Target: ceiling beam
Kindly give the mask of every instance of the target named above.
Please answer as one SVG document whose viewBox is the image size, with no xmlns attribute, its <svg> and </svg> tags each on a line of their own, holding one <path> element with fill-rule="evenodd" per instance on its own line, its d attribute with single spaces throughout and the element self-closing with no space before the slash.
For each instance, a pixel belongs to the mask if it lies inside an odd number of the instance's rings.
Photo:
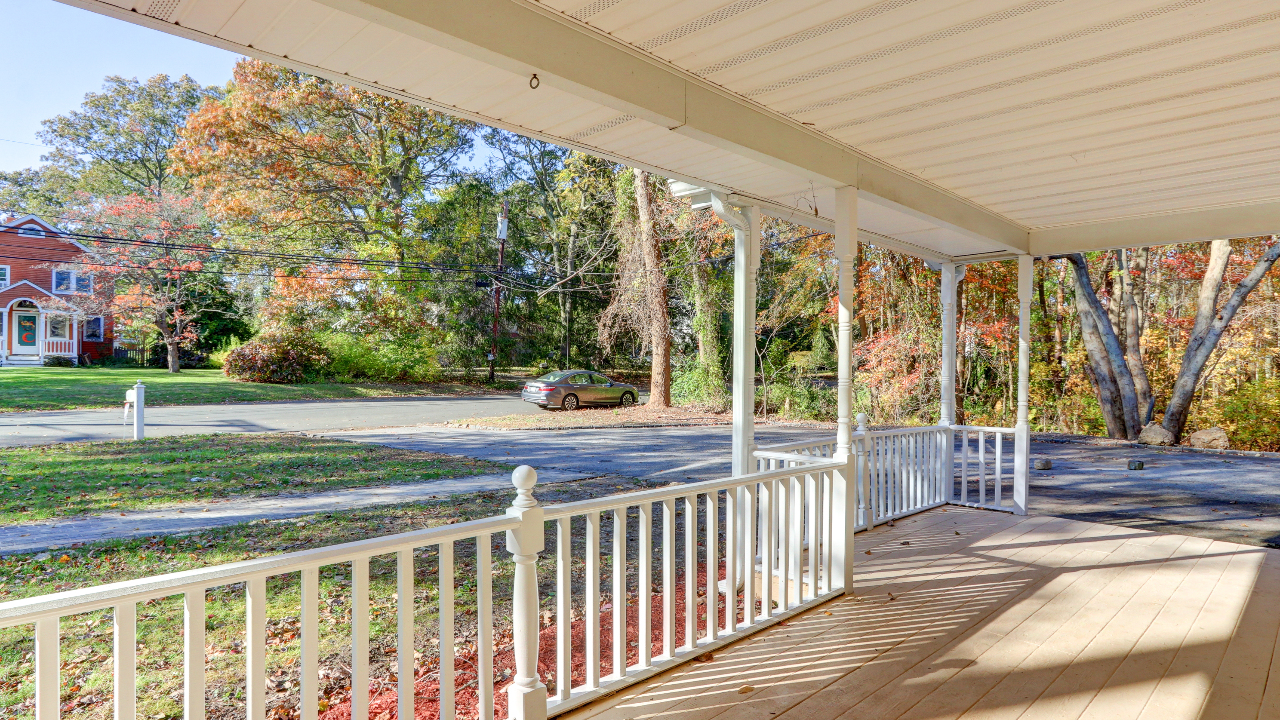
<svg viewBox="0 0 1280 720">
<path fill-rule="evenodd" d="M 1030 254 L 1040 256 L 1120 248 L 1144 247 L 1204 241 L 1220 238 L 1240 238 L 1280 234 L 1280 201 L 1270 201 L 1092 223 L 1036 229 L 1030 232 Z"/>
</svg>

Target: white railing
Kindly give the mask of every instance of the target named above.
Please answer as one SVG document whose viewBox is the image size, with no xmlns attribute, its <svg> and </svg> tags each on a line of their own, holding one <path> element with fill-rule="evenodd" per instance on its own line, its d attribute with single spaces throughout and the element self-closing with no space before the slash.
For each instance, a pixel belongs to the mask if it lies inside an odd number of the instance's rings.
<svg viewBox="0 0 1280 720">
<path fill-rule="evenodd" d="M 852 504 L 846 463 L 830 462 L 540 508 L 532 494 L 537 475 L 527 465 L 512 473 L 518 495 L 506 515 L 341 545 L 37 597 L 0 604 L 0 628 L 34 624 L 36 720 L 59 718 L 61 618 L 96 611 L 114 612 L 115 720 L 136 720 L 137 604 L 180 594 L 184 604 L 184 720 L 203 720 L 205 712 L 206 595 L 210 590 L 243 583 L 245 602 L 245 718 L 266 720 L 268 577 L 279 593 L 282 576 L 298 588 L 300 653 L 299 720 L 316 720 L 319 712 L 319 578 L 322 567 L 350 565 L 350 720 L 369 720 L 370 559 L 391 554 L 395 557 L 397 678 L 393 682 L 397 717 L 411 718 L 423 709 L 414 684 L 424 676 L 414 654 L 415 558 L 434 548 L 439 568 L 438 608 L 439 649 L 437 706 L 440 718 L 463 714 L 488 720 L 495 716 L 493 534 L 504 531 L 514 565 L 511 605 L 513 676 L 506 688 L 508 718 L 524 720 L 558 714 L 775 623 L 842 592 L 852 571 Z M 458 542 L 475 544 L 475 657 L 463 664 L 475 678 L 462 688 L 477 687 L 466 708 L 455 701 L 457 674 L 454 589 L 459 587 L 453 554 Z M 537 673 L 542 634 L 536 562 L 544 547 L 545 521 L 554 522 L 555 622 L 556 644 L 552 698 Z"/>
<path fill-rule="evenodd" d="M 1017 500 L 1020 483 L 1025 498 L 1025 478 L 1018 478 L 1016 458 L 1017 429 L 979 426 L 954 426 L 960 446 L 957 486 L 949 500 L 956 504 L 1025 514 L 1025 507 L 1019 507 Z"/>
<path fill-rule="evenodd" d="M 938 426 L 872 431 L 867 430 L 864 414 L 858 416 L 858 430 L 851 435 L 851 452 L 855 458 L 857 530 L 867 529 L 867 508 L 871 510 L 872 526 L 949 503 L 1026 515 L 1028 439 L 1020 441 L 1017 429 L 970 426 Z M 753 453 L 761 470 L 807 467 L 835 454 L 835 440 L 828 442 L 808 441 L 766 446 Z M 956 459 L 955 441 L 960 441 L 960 458 Z"/>
<path fill-rule="evenodd" d="M 328 565 L 350 565 L 351 720 L 367 720 L 369 707 L 369 562 L 375 556 L 395 554 L 397 585 L 397 655 L 400 668 L 414 668 L 414 562 L 418 549 L 434 547 L 438 560 L 440 588 L 438 610 L 440 643 L 438 705 L 442 717 L 453 717 L 455 688 L 454 632 L 454 545 L 463 540 L 476 544 L 476 634 L 475 691 L 479 717 L 492 718 L 494 703 L 493 653 L 492 534 L 521 527 L 521 517 L 496 517 L 375 539 L 42 596 L 0 604 L 0 628 L 34 624 L 35 655 L 34 659 L 36 720 L 56 720 L 59 716 L 61 618 L 98 610 L 112 610 L 114 617 L 114 720 L 136 720 L 136 628 L 138 603 L 181 594 L 184 603 L 183 652 L 184 720 L 203 720 L 205 712 L 206 593 L 212 589 L 243 583 L 245 600 L 245 717 L 249 720 L 266 720 L 268 578 L 297 574 L 300 585 L 300 720 L 316 720 L 319 710 L 319 572 Z M 413 718 L 415 672 L 400 672 L 396 685 L 398 717 Z"/>
<path fill-rule="evenodd" d="M 755 631 L 843 591 L 842 568 L 849 554 L 838 547 L 853 535 L 844 531 L 844 464 L 828 461 L 739 477 L 547 507 L 545 518 L 556 521 L 556 629 L 555 691 L 549 705 L 551 714 L 563 712 Z M 611 610 L 606 630 L 594 608 Z M 575 604 L 586 610 L 576 627 L 572 619 Z M 636 629 L 633 647 L 619 627 Z M 609 580 L 607 604 L 601 606 L 603 580 Z M 608 577 L 600 558 L 607 539 Z M 582 647 L 572 646 L 572 637 L 583 637 Z M 654 591 L 654 568 L 661 575 Z"/>
<path fill-rule="evenodd" d="M 48 355 L 75 355 L 74 341 L 70 339 L 46 339 L 44 342 L 44 352 Z"/>
</svg>

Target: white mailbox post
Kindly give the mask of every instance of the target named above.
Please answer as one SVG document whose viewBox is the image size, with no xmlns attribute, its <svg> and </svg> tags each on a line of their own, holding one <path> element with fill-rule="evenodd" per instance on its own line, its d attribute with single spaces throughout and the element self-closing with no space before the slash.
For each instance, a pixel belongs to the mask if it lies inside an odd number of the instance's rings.
<svg viewBox="0 0 1280 720">
<path fill-rule="evenodd" d="M 139 379 L 134 387 L 126 391 L 124 411 L 126 418 L 131 405 L 134 411 L 133 440 L 144 440 L 145 432 L 144 412 L 145 400 L 145 386 Z"/>
</svg>

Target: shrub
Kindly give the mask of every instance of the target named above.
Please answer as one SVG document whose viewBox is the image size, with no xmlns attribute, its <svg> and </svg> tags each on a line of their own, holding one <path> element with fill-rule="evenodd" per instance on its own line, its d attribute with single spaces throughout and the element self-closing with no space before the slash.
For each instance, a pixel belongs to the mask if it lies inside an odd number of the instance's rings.
<svg viewBox="0 0 1280 720">
<path fill-rule="evenodd" d="M 808 380 L 788 374 L 770 383 L 767 388 L 767 407 L 769 412 L 787 419 L 833 421 L 837 417 L 838 401 L 835 388 L 822 386 Z M 757 402 L 763 404 L 766 387 L 757 388 Z"/>
<path fill-rule="evenodd" d="M 331 360 L 323 372 L 332 379 L 346 381 L 403 382 L 430 382 L 438 379 L 440 374 L 436 339 L 428 336 L 413 336 L 391 340 L 331 333 L 320 338 Z"/>
<path fill-rule="evenodd" d="M 236 348 L 228 353 L 224 361 L 224 375 L 238 379 L 253 382 L 289 384 L 303 382 L 314 377 L 331 361 L 325 349 L 313 338 L 299 333 L 284 335 L 266 335 Z"/>
<path fill-rule="evenodd" d="M 674 368 L 671 389 L 671 395 L 673 404 L 691 406 L 713 412 L 724 412 L 731 406 L 731 398 L 724 379 L 717 368 L 707 366 L 693 358 L 677 362 Z"/>
<path fill-rule="evenodd" d="M 1245 384 L 1237 391 L 1218 400 L 1216 409 L 1217 421 L 1228 433 L 1233 448 L 1263 451 L 1280 451 L 1280 380 L 1263 380 Z M 1185 434 L 1190 435 L 1190 426 Z"/>
<path fill-rule="evenodd" d="M 74 367 L 75 364 L 72 358 L 64 356 L 47 356 L 43 362 L 43 367 L 54 367 L 67 368 Z"/>
<path fill-rule="evenodd" d="M 191 369 L 208 367 L 208 356 L 193 349 L 179 345 L 179 368 L 186 368 Z M 168 349 L 166 344 L 162 342 L 151 344 L 147 361 L 147 367 L 168 368 Z"/>
</svg>

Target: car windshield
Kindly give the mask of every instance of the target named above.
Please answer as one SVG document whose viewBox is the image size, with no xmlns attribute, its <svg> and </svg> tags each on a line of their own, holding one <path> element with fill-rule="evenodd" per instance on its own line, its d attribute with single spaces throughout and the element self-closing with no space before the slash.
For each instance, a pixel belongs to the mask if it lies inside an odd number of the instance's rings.
<svg viewBox="0 0 1280 720">
<path fill-rule="evenodd" d="M 560 380 L 570 373 L 572 371 L 554 371 L 537 378 L 537 381 L 544 382 L 556 382 Z"/>
</svg>

